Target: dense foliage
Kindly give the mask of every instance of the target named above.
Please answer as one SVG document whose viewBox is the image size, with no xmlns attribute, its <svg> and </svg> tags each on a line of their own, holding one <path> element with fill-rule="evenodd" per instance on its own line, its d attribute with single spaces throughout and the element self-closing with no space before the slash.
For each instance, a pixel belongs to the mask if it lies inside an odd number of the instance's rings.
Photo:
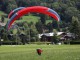
<svg viewBox="0 0 80 60">
<path fill-rule="evenodd" d="M 6 31 L 5 28 L 2 29 L 0 29 L 0 31 L 1 33 L 0 34 L 1 34 L 2 38 L 8 39 L 6 38 L 8 34 L 14 34 L 13 38 L 10 38 L 11 41 L 13 39 L 13 40 L 16 40 L 16 42 L 18 42 L 22 40 L 22 42 L 25 44 L 25 43 L 24 43 L 25 41 L 24 40 L 25 39 L 26 41 L 28 40 L 28 41 L 35 41 L 38 40 L 37 34 L 39 34 L 39 33 L 47 33 L 47 32 L 53 32 L 53 28 L 59 31 L 63 31 L 63 32 L 71 32 L 71 33 L 74 33 L 77 36 L 78 35 L 79 37 L 78 37 L 78 40 L 80 38 L 80 25 L 79 25 L 80 24 L 80 0 L 0 0 L 0 11 L 2 11 L 5 12 L 6 14 L 9 14 L 9 12 L 18 7 L 29 7 L 29 6 L 45 6 L 55 10 L 55 11 L 58 12 L 59 15 L 60 15 L 61 18 L 61 22 L 59 23 L 57 21 L 55 21 L 50 17 L 42 14 L 34 14 L 34 13 L 32 15 L 36 15 L 36 16 L 39 16 L 40 18 L 38 22 L 34 24 L 32 21 L 31 23 L 25 23 L 25 22 L 16 23 L 16 24 L 18 28 L 17 28 L 17 32 L 15 34 L 14 29 L 9 31 L 9 32 L 7 32 L 7 34 L 6 34 Z M 46 24 L 46 20 L 49 20 L 50 19 L 50 20 L 53 20 L 52 22 L 49 22 Z M 4 19 L 4 17 L 2 16 L 1 20 L 2 20 L 3 23 L 5 19 Z M 24 39 L 19 36 L 23 36 L 24 38 Z M 27 40 L 25 38 L 27 38 Z M 25 36 L 22 35 L 25 35 Z M 4 31 L 2 32 L 2 31 Z M 21 34 L 23 34 L 21 35 Z M 18 35 L 20 35 L 18 36 Z M 20 40 L 20 39 L 22 39 Z M 4 33 L 3 32 L 4 32 Z M 9 36 L 8 36 L 9 37 Z M 16 37 L 16 38 L 15 37 Z M 14 38 L 14 39 L 13 38 Z M 17 41 L 18 40 L 18 41 Z"/>
<path fill-rule="evenodd" d="M 26 7 L 38 5 L 41 6 L 46 6 L 55 10 L 60 14 L 62 22 L 63 21 L 70 22 L 73 15 L 74 16 L 78 17 L 79 20 L 80 16 L 79 18 L 80 14 L 80 1 L 78 0 L 0 0 L 0 10 L 4 11 L 4 12 L 8 13 L 15 8 L 20 7 Z"/>
</svg>

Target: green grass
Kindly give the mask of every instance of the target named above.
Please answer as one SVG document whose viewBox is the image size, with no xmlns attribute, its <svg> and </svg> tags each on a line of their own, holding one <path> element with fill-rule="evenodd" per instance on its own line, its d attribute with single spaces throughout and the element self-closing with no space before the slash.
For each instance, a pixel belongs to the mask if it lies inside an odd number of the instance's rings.
<svg viewBox="0 0 80 60">
<path fill-rule="evenodd" d="M 11 46 L 7 45 L 9 46 L 0 46 L 0 60 L 80 60 L 80 45 L 23 45 Z M 36 50 L 38 48 L 42 48 L 43 51 L 41 56 L 37 55 Z"/>
<path fill-rule="evenodd" d="M 0 11 L 0 16 L 6 14 L 4 12 Z"/>
<path fill-rule="evenodd" d="M 23 16 L 21 20 L 16 20 L 16 22 L 23 22 L 27 21 L 28 23 L 33 22 L 34 23 L 38 22 L 39 18 L 40 17 L 34 16 Z"/>
<path fill-rule="evenodd" d="M 23 22 L 27 21 L 28 23 L 33 22 L 34 23 L 39 22 L 37 21 L 41 18 L 40 17 L 34 16 L 29 15 L 31 16 L 23 16 L 21 20 L 16 20 L 16 22 Z M 52 20 L 46 20 L 46 24 L 50 22 L 52 22 Z"/>
<path fill-rule="evenodd" d="M 2 11 L 0 11 L 0 22 L 1 20 L 1 16 L 4 15 L 8 15 Z M 9 19 L 7 18 L 6 17 L 4 22 L 5 22 L 6 24 Z"/>
<path fill-rule="evenodd" d="M 49 22 L 52 23 L 52 20 L 47 20 L 46 23 L 47 25 Z"/>
</svg>

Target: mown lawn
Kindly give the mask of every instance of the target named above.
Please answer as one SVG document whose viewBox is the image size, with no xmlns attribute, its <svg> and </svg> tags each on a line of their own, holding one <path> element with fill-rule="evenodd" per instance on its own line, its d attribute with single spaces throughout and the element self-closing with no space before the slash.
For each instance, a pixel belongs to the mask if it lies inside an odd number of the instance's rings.
<svg viewBox="0 0 80 60">
<path fill-rule="evenodd" d="M 23 16 L 21 20 L 16 20 L 16 22 L 23 22 L 27 21 L 28 23 L 33 22 L 34 23 L 38 22 L 38 21 L 40 18 L 36 16 Z"/>
<path fill-rule="evenodd" d="M 34 24 L 40 20 L 40 17 L 36 16 L 32 16 L 31 15 L 27 16 L 23 16 L 21 20 L 16 20 L 16 22 L 23 22 L 27 21 L 28 23 L 33 22 Z M 52 22 L 52 20 L 46 20 L 46 24 L 50 22 Z"/>
<path fill-rule="evenodd" d="M 80 45 L 23 45 L 11 46 L 7 45 L 9 46 L 5 45 L 7 46 L 0 46 L 0 60 L 80 60 Z M 36 50 L 37 48 L 41 48 L 43 51 L 41 56 L 37 55 Z"/>
</svg>

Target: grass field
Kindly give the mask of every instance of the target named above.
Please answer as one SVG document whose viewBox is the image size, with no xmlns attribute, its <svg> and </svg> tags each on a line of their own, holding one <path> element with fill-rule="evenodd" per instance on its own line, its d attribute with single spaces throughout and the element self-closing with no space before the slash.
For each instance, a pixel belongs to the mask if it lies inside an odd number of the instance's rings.
<svg viewBox="0 0 80 60">
<path fill-rule="evenodd" d="M 39 21 L 40 17 L 34 16 L 28 15 L 30 16 L 23 16 L 21 20 L 16 20 L 16 22 L 23 22 L 27 21 L 28 23 L 33 22 L 34 24 Z M 46 24 L 50 22 L 52 22 L 52 20 L 46 20 Z"/>
<path fill-rule="evenodd" d="M 4 12 L 0 11 L 0 16 L 6 14 Z"/>
<path fill-rule="evenodd" d="M 23 16 L 21 20 L 16 20 L 16 22 L 23 22 L 27 21 L 28 23 L 33 22 L 34 23 L 38 22 L 39 18 L 40 17 L 34 16 Z"/>
<path fill-rule="evenodd" d="M 80 60 L 80 45 L 21 45 L 13 46 L 7 45 L 9 46 L 0 46 L 0 60 Z M 38 48 L 42 48 L 43 51 L 41 56 L 37 55 L 36 50 Z"/>
</svg>

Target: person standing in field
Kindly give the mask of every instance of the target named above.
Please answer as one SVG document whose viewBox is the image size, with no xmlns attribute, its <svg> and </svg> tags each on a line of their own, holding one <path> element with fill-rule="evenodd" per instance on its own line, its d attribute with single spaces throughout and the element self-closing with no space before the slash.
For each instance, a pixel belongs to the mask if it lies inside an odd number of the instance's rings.
<svg viewBox="0 0 80 60">
<path fill-rule="evenodd" d="M 42 49 L 38 48 L 40 49 L 37 49 L 38 56 L 39 55 L 43 54 L 42 53 Z"/>
</svg>

